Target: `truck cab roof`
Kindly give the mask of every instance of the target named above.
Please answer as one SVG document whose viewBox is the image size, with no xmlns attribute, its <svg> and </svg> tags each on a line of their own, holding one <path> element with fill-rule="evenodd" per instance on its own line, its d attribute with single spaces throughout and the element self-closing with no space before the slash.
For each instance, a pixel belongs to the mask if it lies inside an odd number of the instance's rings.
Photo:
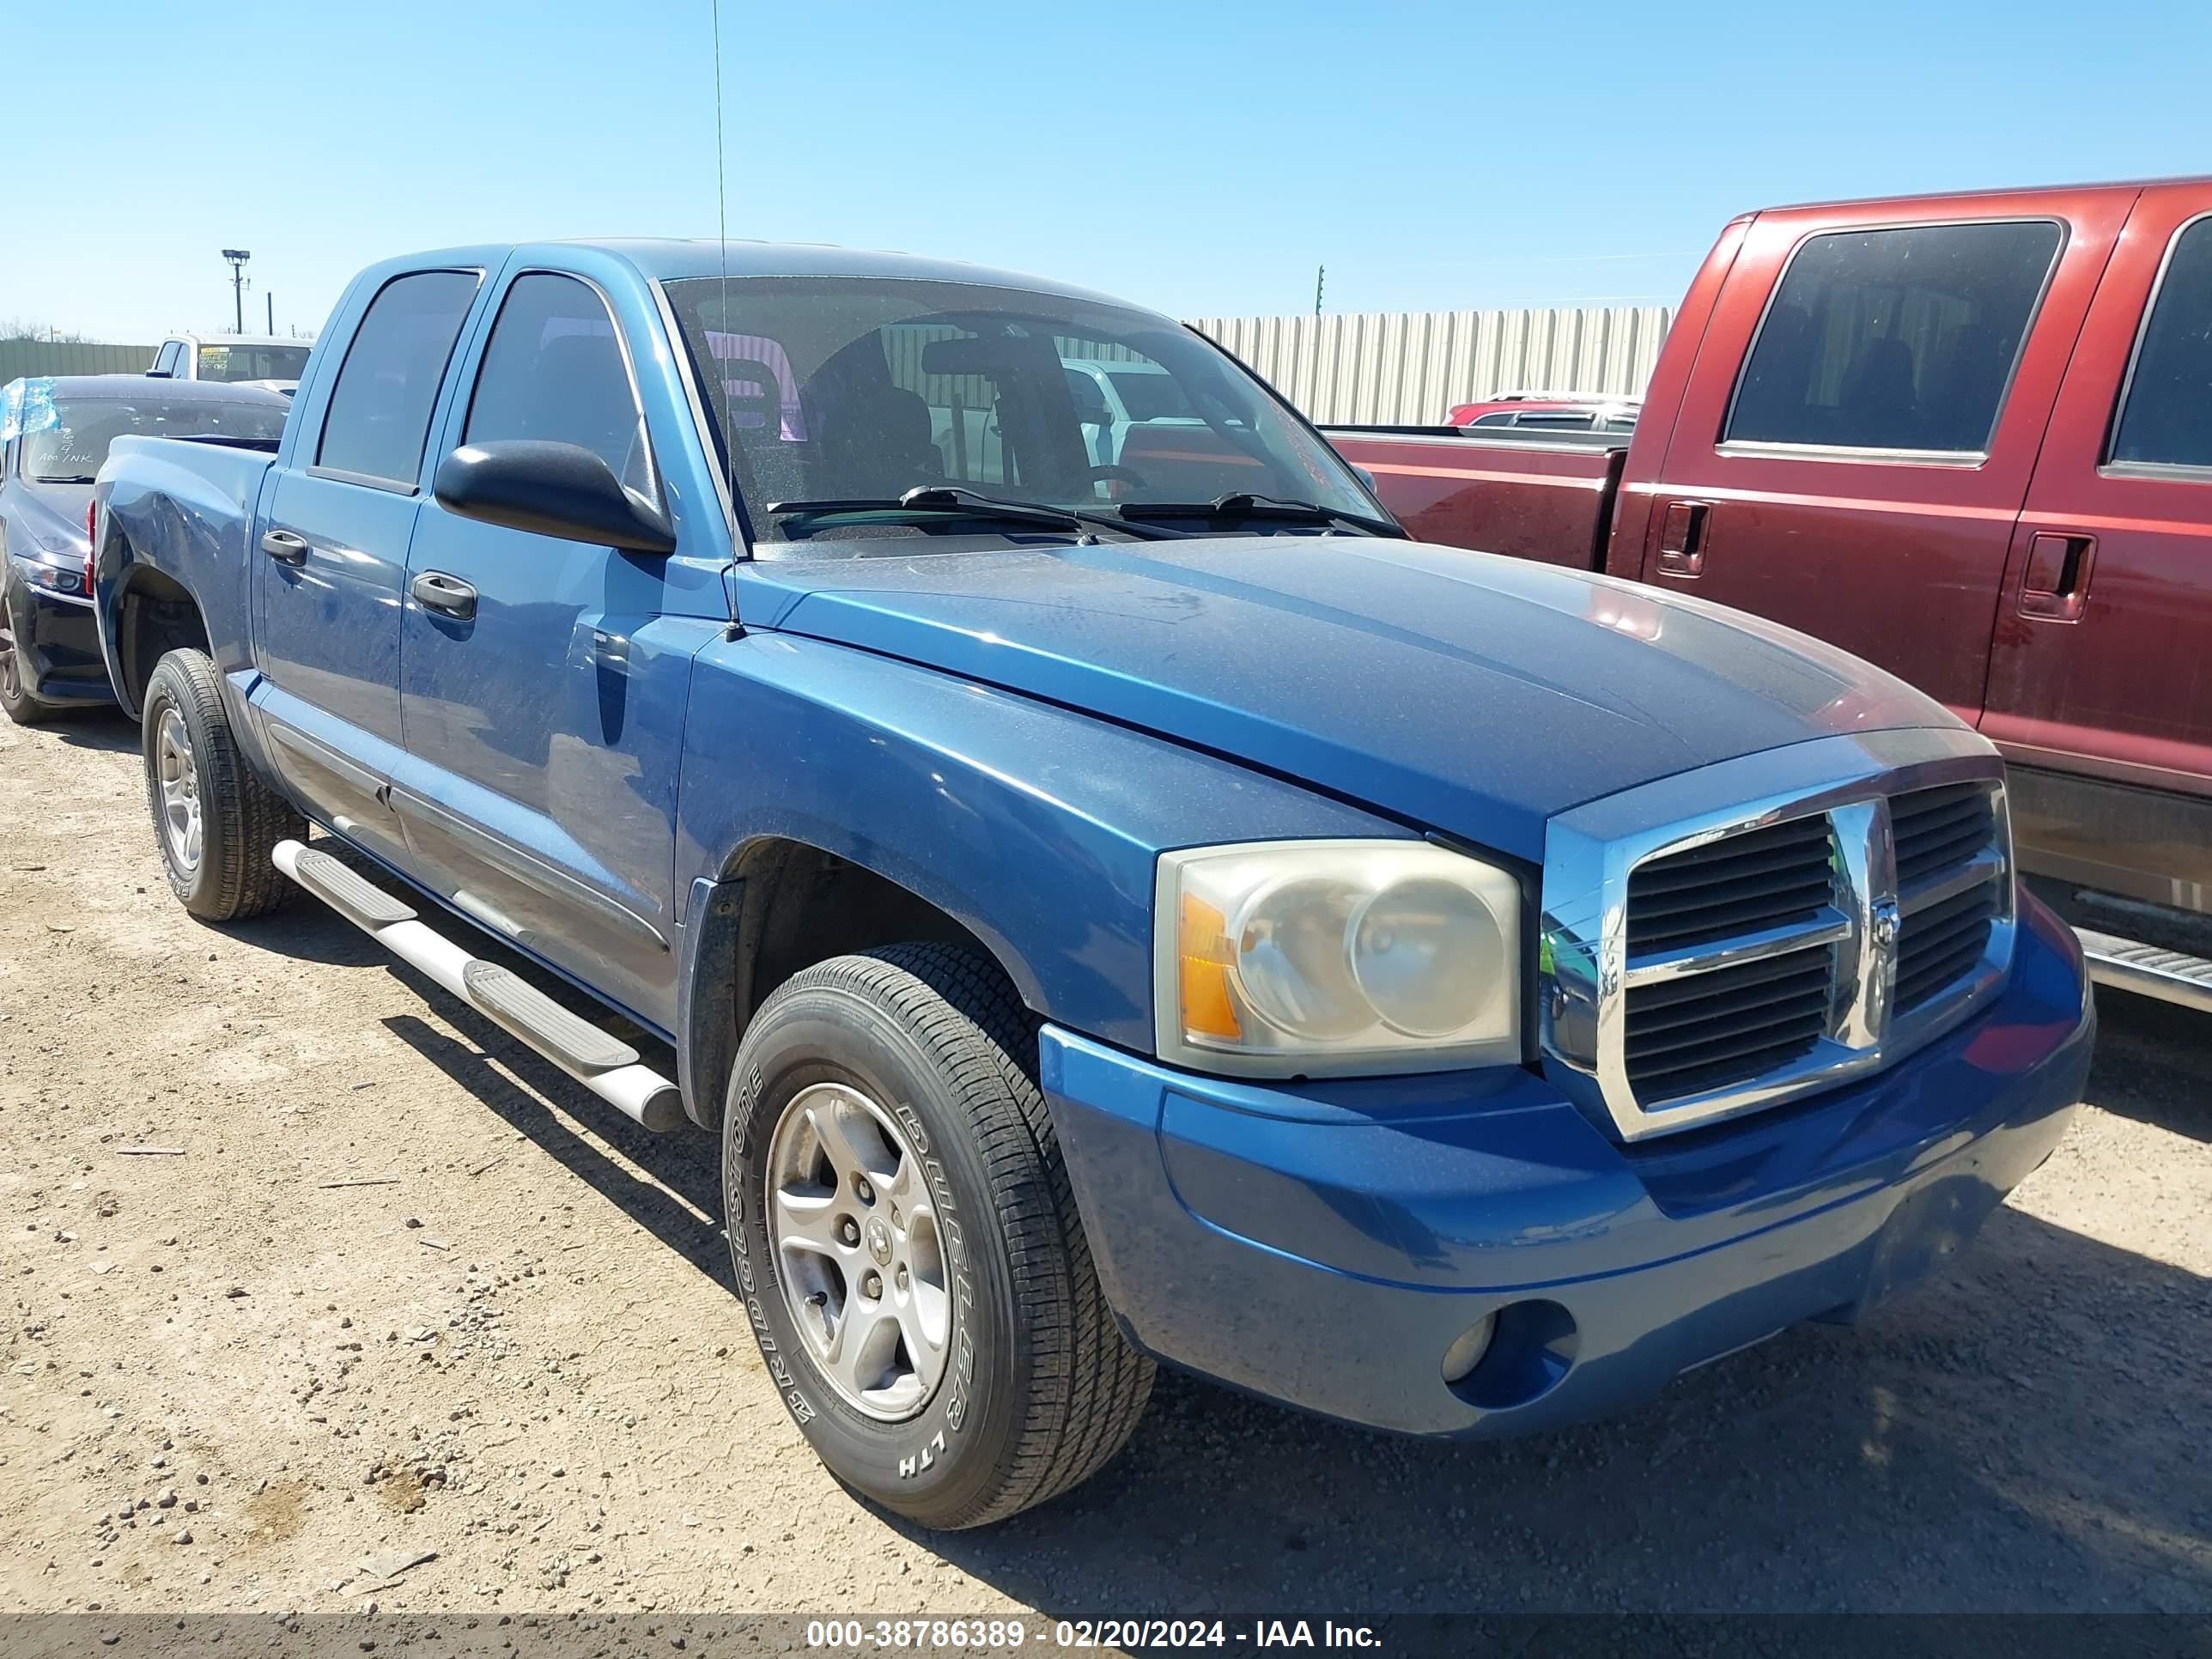
<svg viewBox="0 0 2212 1659">
<path fill-rule="evenodd" d="M 459 264 L 496 268 L 515 256 L 559 264 L 562 255 L 585 249 L 621 258 L 650 280 L 662 282 L 691 278 L 817 276 L 872 276 L 1011 287 L 1057 296 L 1127 306 L 1127 300 L 1024 273 L 892 251 L 852 249 L 834 245 L 731 239 L 584 238 L 434 249 L 392 258 L 369 268 L 364 277 L 378 281 L 409 270 Z"/>
</svg>

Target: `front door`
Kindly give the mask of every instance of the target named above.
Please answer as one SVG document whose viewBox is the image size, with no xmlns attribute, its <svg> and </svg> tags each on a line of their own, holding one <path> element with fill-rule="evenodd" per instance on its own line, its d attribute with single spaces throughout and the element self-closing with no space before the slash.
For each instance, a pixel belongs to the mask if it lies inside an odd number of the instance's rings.
<svg viewBox="0 0 2212 1659">
<path fill-rule="evenodd" d="M 2060 205 L 2000 197 L 1947 204 L 1941 222 L 1882 222 L 1891 208 L 1761 215 L 1747 233 L 1735 270 L 1781 271 L 1773 283 L 1731 280 L 1715 310 L 1668 445 L 1641 561 L 1643 579 L 1773 618 L 1838 645 L 1903 677 L 1972 722 L 1982 709 L 1991 633 L 2009 540 L 2067 356 L 2124 211 L 2104 198 Z"/>
<path fill-rule="evenodd" d="M 692 656 L 726 627 L 727 605 L 719 573 L 675 556 L 647 556 L 467 520 L 427 501 L 413 540 L 403 623 L 401 717 L 409 762 L 394 793 L 413 851 L 453 904 L 664 1030 L 672 1024 L 675 988 L 673 864 L 676 787 Z M 574 274 L 526 270 L 510 280 L 445 426 L 447 445 L 520 439 L 574 443 L 597 453 L 627 486 L 657 506 L 665 499 L 630 361 L 665 345 L 624 340 L 599 289 Z"/>
<path fill-rule="evenodd" d="M 373 851 L 391 857 L 403 846 L 383 788 L 400 750 L 400 604 L 408 547 L 417 518 L 425 442 L 447 368 L 483 281 L 480 271 L 440 270 L 400 275 L 371 297 L 333 384 L 314 388 L 311 404 L 291 417 L 303 422 L 289 466 L 271 471 L 259 544 L 246 551 L 258 575 L 259 683 L 253 693 L 274 763 L 316 813 Z"/>
<path fill-rule="evenodd" d="M 2016 534 L 1994 653 L 1984 733 L 2002 744 L 2016 769 L 2015 805 L 2025 863 L 2054 875 L 2154 902 L 2212 912 L 2212 213 L 2202 186 L 2165 186 L 2143 191 L 2093 307 L 2061 393 Z"/>
</svg>

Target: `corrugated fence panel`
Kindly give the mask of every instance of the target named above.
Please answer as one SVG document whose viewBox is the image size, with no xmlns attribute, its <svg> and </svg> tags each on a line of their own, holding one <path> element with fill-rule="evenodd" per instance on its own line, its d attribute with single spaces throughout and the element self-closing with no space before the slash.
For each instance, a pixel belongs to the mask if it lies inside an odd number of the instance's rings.
<svg viewBox="0 0 2212 1659">
<path fill-rule="evenodd" d="M 1548 389 L 1632 394 L 1643 390 L 1672 319 L 1671 307 L 1618 307 L 1403 313 L 1360 313 L 1198 319 L 1194 325 L 1253 367 L 1315 421 L 1354 423 L 1429 423 L 1442 421 L 1450 405 L 1511 390 Z M 153 346 L 21 340 L 0 340 L 0 383 L 28 375 L 143 373 L 154 357 Z"/>
<path fill-rule="evenodd" d="M 1440 422 L 1451 405 L 1513 390 L 1560 390 L 1629 395 L 1639 393 L 1648 380 L 1672 318 L 1670 307 L 1620 307 L 1416 313 L 1334 313 L 1328 315 L 1197 319 L 1194 325 L 1252 366 L 1315 421 L 1336 422 L 1406 424 Z"/>
<path fill-rule="evenodd" d="M 24 339 L 0 340 L 0 385 L 20 377 L 110 374 L 142 374 L 151 365 L 156 349 L 152 346 L 75 342 L 48 342 Z"/>
</svg>

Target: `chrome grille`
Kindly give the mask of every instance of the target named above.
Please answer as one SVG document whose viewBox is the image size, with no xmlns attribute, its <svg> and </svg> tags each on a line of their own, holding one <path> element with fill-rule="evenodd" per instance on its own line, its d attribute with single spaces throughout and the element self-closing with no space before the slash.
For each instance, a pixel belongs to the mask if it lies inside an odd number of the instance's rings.
<svg viewBox="0 0 2212 1659">
<path fill-rule="evenodd" d="M 1988 783 L 1970 782 L 1905 793 L 1891 800 L 1891 816 L 1901 920 L 1894 1005 L 1901 1012 L 1911 1011 L 1972 970 L 1982 958 L 2003 909 L 1998 880 L 2005 871 L 1999 844 L 1996 796 Z"/>
<path fill-rule="evenodd" d="M 1632 954 L 1705 944 L 1764 928 L 1812 920 L 1832 900 L 1831 839 L 1826 817 L 1815 817 L 1785 822 L 1648 861 L 1631 874 L 1627 945 Z"/>
<path fill-rule="evenodd" d="M 1832 948 L 1822 946 L 1705 973 L 1630 988 L 1626 994 L 1625 1058 L 1627 1078 L 1641 1099 L 1686 1096 L 1771 1069 L 1808 1054 L 1827 1030 L 1833 981 Z"/>
<path fill-rule="evenodd" d="M 1832 994 L 1833 946 L 1823 939 L 1808 947 L 1703 972 L 1670 974 L 1632 982 L 1626 992 L 1624 1059 L 1627 1079 L 1641 1099 L 1677 1097 L 1769 1070 L 1808 1053 L 1826 1030 Z M 1790 936 L 1834 919 L 1833 838 L 1827 817 L 1814 814 L 1718 838 L 1642 862 L 1630 872 L 1626 915 L 1626 950 L 1632 969 L 1700 960 L 1707 949 L 1779 931 Z"/>
<path fill-rule="evenodd" d="M 2011 950 L 2013 880 L 2000 767 L 1972 733 L 1928 730 L 1821 740 L 1642 787 L 1555 818 L 1547 840 L 1542 1036 L 1547 1068 L 1628 1138 L 1669 1131 L 1779 1102 L 1877 1067 L 1948 1029 L 2001 981 Z M 1822 757 L 1851 763 L 1841 773 L 1743 805 L 1682 812 L 1705 789 L 1723 799 L 1731 780 L 1809 771 Z M 1636 807 L 1649 801 L 1662 822 L 1638 823 Z"/>
</svg>

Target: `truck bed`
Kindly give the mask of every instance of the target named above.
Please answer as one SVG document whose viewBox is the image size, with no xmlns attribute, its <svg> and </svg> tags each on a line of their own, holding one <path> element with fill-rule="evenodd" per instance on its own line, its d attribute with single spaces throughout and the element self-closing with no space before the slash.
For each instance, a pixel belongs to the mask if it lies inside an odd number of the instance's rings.
<svg viewBox="0 0 2212 1659">
<path fill-rule="evenodd" d="M 1379 497 L 1416 539 L 1586 569 L 1602 568 L 1616 493 L 1628 451 L 1623 434 L 1489 433 L 1467 428 L 1323 426 L 1319 429 L 1346 459 L 1372 475 Z"/>
</svg>

